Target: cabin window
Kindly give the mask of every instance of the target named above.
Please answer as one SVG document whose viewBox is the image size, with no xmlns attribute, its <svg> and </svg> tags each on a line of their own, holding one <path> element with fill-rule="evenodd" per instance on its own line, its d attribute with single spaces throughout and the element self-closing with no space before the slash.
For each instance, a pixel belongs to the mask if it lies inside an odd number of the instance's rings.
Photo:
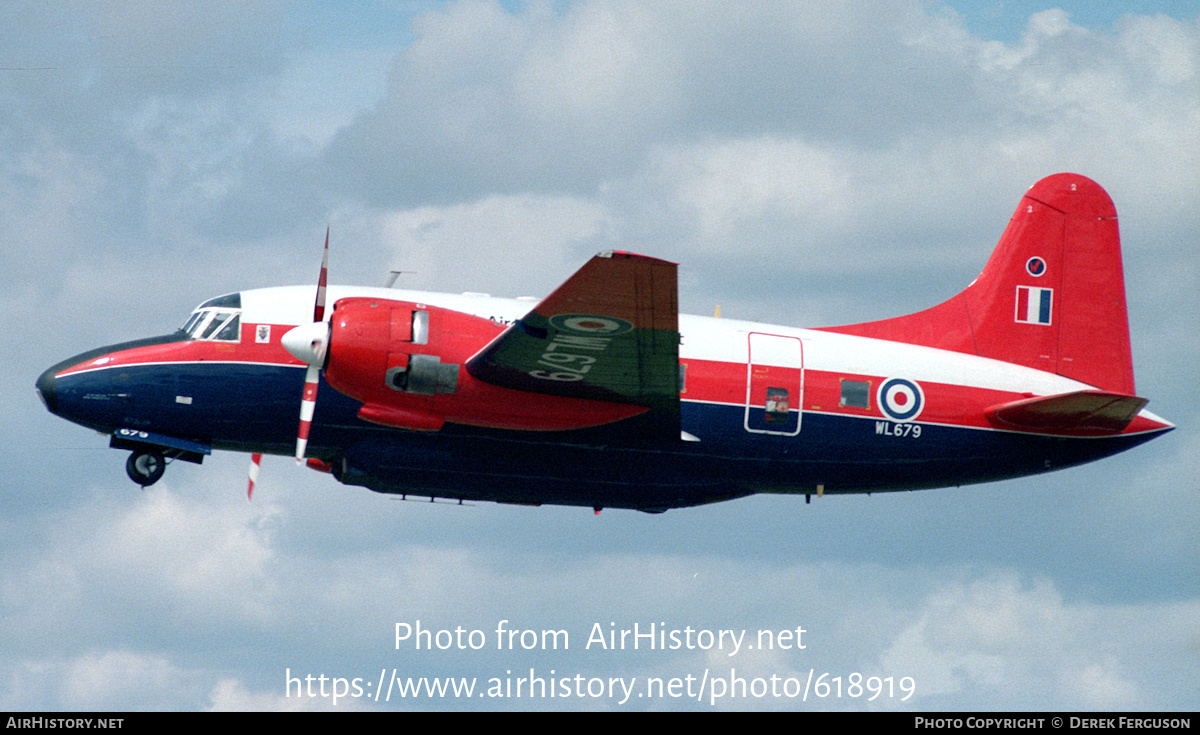
<svg viewBox="0 0 1200 735">
<path fill-rule="evenodd" d="M 857 380 L 841 379 L 841 391 L 840 406 L 866 409 L 870 408 L 870 382 Z"/>
<path fill-rule="evenodd" d="M 787 421 L 789 417 L 790 407 L 789 393 L 787 389 L 776 387 L 768 387 L 766 396 L 765 409 L 765 422 L 774 423 Z"/>
</svg>

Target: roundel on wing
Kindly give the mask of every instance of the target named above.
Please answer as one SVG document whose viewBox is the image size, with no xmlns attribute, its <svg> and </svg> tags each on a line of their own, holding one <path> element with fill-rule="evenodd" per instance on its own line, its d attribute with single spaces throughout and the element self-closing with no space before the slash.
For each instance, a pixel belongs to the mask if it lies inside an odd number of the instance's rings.
<svg viewBox="0 0 1200 735">
<path fill-rule="evenodd" d="M 891 378 L 881 383 L 877 396 L 877 401 L 883 413 L 892 420 L 900 422 L 913 420 L 922 412 L 924 400 L 923 391 L 915 381 L 899 378 Z"/>
<path fill-rule="evenodd" d="M 627 321 L 615 317 L 583 314 L 560 314 L 553 317 L 548 321 L 557 329 L 582 334 L 598 336 L 610 336 L 624 333 L 632 330 L 635 326 Z"/>
</svg>

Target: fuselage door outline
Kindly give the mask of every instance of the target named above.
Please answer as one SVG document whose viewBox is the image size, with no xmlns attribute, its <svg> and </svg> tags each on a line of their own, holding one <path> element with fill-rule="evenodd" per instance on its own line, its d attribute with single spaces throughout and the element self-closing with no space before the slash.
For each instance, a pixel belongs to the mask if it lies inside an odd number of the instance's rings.
<svg viewBox="0 0 1200 735">
<path fill-rule="evenodd" d="M 750 332 L 748 338 L 746 397 L 743 426 L 747 432 L 793 436 L 800 432 L 801 424 L 804 377 L 803 345 L 800 338 L 754 332 Z"/>
</svg>

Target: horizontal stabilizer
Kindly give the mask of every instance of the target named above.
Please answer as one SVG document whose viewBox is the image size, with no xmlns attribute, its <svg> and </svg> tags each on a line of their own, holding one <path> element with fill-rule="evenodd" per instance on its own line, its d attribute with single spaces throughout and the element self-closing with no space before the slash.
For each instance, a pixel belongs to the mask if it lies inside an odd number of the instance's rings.
<svg viewBox="0 0 1200 735">
<path fill-rule="evenodd" d="M 993 406 L 985 410 L 986 417 L 996 426 L 1044 433 L 1073 435 L 1103 435 L 1119 433 L 1124 430 L 1143 407 L 1148 403 L 1148 399 L 1123 394 L 1092 390 L 1087 390 L 1049 396 L 1029 398 Z"/>
</svg>

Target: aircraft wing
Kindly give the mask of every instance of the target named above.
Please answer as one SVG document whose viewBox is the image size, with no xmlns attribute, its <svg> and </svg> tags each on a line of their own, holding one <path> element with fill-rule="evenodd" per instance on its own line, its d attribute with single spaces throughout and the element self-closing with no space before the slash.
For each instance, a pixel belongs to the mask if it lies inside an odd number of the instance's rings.
<svg viewBox="0 0 1200 735">
<path fill-rule="evenodd" d="M 677 264 L 631 253 L 610 251 L 595 256 L 556 290 L 476 354 L 464 366 L 478 380 L 522 391 L 647 406 L 657 435 L 679 439 L 680 390 L 677 279 Z"/>
</svg>

